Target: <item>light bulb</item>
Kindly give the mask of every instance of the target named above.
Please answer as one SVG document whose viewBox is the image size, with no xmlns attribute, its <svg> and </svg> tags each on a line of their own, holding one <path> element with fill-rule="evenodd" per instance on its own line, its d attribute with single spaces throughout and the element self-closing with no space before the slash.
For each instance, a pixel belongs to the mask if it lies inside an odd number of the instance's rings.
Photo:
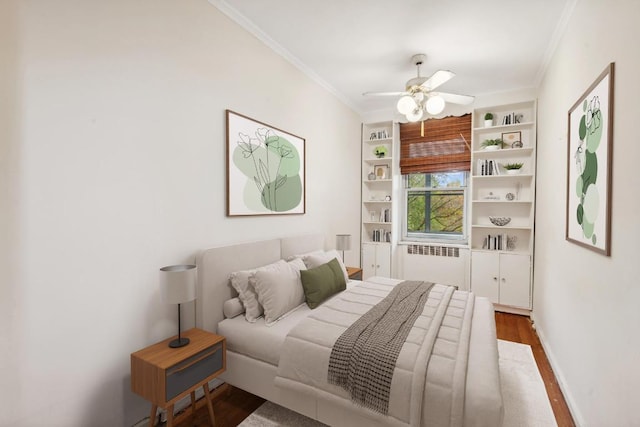
<svg viewBox="0 0 640 427">
<path fill-rule="evenodd" d="M 429 97 L 426 103 L 426 109 L 429 114 L 436 115 L 442 112 L 445 106 L 445 102 L 443 98 L 437 95 Z"/>
<path fill-rule="evenodd" d="M 423 116 L 423 109 L 418 107 L 409 113 L 406 114 L 406 117 L 409 122 L 416 122 L 420 120 Z"/>
<path fill-rule="evenodd" d="M 397 103 L 397 108 L 400 113 L 407 115 L 417 107 L 417 105 L 415 101 L 411 96 L 407 95 L 405 95 L 400 98 Z"/>
</svg>

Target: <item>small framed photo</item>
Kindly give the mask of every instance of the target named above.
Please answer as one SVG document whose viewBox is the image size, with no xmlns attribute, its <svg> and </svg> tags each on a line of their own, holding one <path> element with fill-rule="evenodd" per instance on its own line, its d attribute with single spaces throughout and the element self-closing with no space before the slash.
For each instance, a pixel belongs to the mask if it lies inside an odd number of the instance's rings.
<svg viewBox="0 0 640 427">
<path fill-rule="evenodd" d="M 389 166 L 385 164 L 386 165 L 375 165 L 374 167 L 375 179 L 377 180 L 386 179 L 390 178 L 389 173 Z"/>
<path fill-rule="evenodd" d="M 516 131 L 512 132 L 506 132 L 501 134 L 501 138 L 505 146 L 514 148 L 518 147 L 522 147 L 521 132 L 519 131 Z"/>
</svg>

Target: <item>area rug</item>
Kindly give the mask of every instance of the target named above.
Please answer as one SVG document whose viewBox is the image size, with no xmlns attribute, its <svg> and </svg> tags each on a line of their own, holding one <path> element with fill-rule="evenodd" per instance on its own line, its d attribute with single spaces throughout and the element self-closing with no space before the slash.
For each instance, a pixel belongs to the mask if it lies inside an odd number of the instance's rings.
<svg viewBox="0 0 640 427">
<path fill-rule="evenodd" d="M 557 426 L 542 379 L 539 373 L 530 345 L 498 340 L 499 364 L 505 413 L 503 427 L 553 427 Z M 240 424 L 241 427 L 321 427 L 326 425 L 270 402 L 266 402 L 262 405 Z"/>
</svg>

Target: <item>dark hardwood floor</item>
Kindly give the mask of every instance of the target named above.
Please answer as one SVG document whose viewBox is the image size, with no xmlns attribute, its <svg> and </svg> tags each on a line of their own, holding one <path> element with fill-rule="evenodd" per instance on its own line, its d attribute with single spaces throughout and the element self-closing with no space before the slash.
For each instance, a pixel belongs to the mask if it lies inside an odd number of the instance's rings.
<svg viewBox="0 0 640 427">
<path fill-rule="evenodd" d="M 528 317 L 502 313 L 495 314 L 498 339 L 527 344 L 530 345 L 545 385 L 556 420 L 559 427 L 574 427 L 575 425 L 538 337 Z M 215 400 L 214 405 L 217 427 L 235 427 L 263 403 L 263 399 L 231 386 L 228 393 L 224 393 Z M 199 409 L 194 416 L 190 416 L 177 424 L 177 427 L 210 426 L 206 406 Z"/>
</svg>

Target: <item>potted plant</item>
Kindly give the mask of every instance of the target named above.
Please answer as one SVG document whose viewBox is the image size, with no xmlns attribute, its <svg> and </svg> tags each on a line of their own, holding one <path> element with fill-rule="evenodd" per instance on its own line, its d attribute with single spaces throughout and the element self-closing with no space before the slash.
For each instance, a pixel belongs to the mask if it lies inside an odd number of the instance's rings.
<svg viewBox="0 0 640 427">
<path fill-rule="evenodd" d="M 491 127 L 493 124 L 493 114 L 489 112 L 487 112 L 484 116 L 484 126 L 487 127 Z"/>
<path fill-rule="evenodd" d="M 507 172 L 507 174 L 519 174 L 521 171 L 522 166 L 523 168 L 523 163 L 508 163 L 502 166 L 504 167 L 504 168 Z"/>
<path fill-rule="evenodd" d="M 384 158 L 387 152 L 387 148 L 386 147 L 381 145 L 376 147 L 375 146 L 374 153 L 378 158 Z"/>
<path fill-rule="evenodd" d="M 486 150 L 497 150 L 502 148 L 503 144 L 503 143 L 502 139 L 498 138 L 494 139 L 489 139 L 485 140 L 481 143 L 481 147 Z"/>
</svg>

